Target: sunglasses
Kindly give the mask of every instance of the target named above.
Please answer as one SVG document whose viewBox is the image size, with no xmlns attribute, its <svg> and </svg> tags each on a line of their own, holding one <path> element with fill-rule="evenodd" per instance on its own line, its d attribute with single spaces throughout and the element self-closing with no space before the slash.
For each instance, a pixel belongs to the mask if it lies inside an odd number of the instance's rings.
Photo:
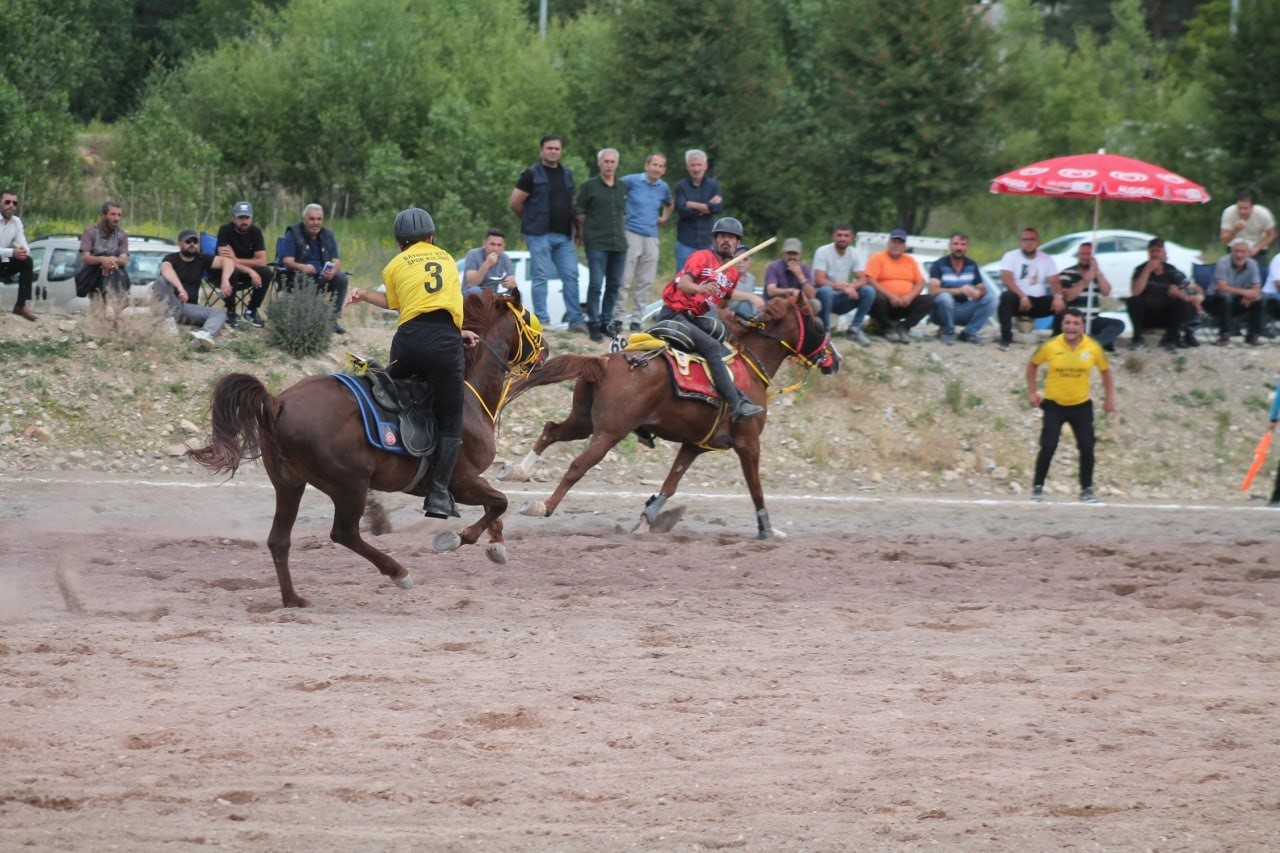
<svg viewBox="0 0 1280 853">
<path fill-rule="evenodd" d="M 199 238 L 189 238 L 181 241 L 182 244 L 196 244 L 199 242 Z"/>
</svg>

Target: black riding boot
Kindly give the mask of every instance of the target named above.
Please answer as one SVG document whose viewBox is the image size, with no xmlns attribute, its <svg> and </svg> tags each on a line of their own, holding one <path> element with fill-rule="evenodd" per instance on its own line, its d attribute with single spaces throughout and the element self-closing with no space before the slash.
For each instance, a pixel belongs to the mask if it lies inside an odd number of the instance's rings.
<svg viewBox="0 0 1280 853">
<path fill-rule="evenodd" d="M 456 438 L 442 438 L 437 448 L 432 470 L 432 483 L 429 493 L 424 501 L 424 516 L 438 518 L 460 517 L 455 507 L 454 500 L 449 490 L 449 486 L 460 452 L 461 440 Z"/>
<path fill-rule="evenodd" d="M 752 402 L 734 385 L 731 372 L 722 359 L 718 358 L 712 358 L 707 360 L 712 379 L 718 391 L 729 407 L 731 419 L 735 422 L 746 420 L 756 417 L 764 411 L 763 407 Z"/>
</svg>

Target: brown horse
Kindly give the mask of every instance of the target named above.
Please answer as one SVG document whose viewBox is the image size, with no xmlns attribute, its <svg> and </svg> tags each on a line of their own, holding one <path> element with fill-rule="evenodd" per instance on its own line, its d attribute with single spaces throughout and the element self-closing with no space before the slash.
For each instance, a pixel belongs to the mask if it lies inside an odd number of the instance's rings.
<svg viewBox="0 0 1280 853">
<path fill-rule="evenodd" d="M 241 373 L 225 375 L 216 385 L 211 398 L 212 437 L 206 446 L 188 452 L 192 458 L 216 472 L 234 475 L 242 460 L 260 457 L 276 492 L 276 510 L 268 541 L 285 607 L 304 607 L 308 602 L 293 589 L 288 562 L 292 531 L 306 485 L 311 484 L 331 498 L 335 511 L 329 538 L 366 558 L 383 574 L 405 589 L 413 585 L 406 567 L 362 539 L 359 528 L 370 490 L 425 495 L 432 479 L 419 458 L 374 448 L 368 441 L 353 393 L 332 376 L 309 376 L 274 397 L 256 377 Z M 467 351 L 462 452 L 449 487 L 457 503 L 484 506 L 484 516 L 460 533 L 441 533 L 433 544 L 439 551 L 474 543 L 486 529 L 491 536 L 485 554 L 496 563 L 507 561 L 501 517 L 509 505 L 506 496 L 482 477 L 495 455 L 495 419 L 511 397 L 511 386 L 543 357 L 541 335 L 530 325 L 518 292 L 500 296 L 487 292 L 466 298 L 464 327 L 480 335 L 480 344 Z"/>
<path fill-rule="evenodd" d="M 732 449 L 737 453 L 756 512 L 759 539 L 774 535 L 765 505 L 758 469 L 761 434 L 766 416 L 736 423 L 727 418 L 724 404 L 717 407 L 675 396 L 665 358 L 645 359 L 625 351 L 602 356 L 563 355 L 550 360 L 523 383 L 530 387 L 576 378 L 571 414 L 561 423 L 547 422 L 531 453 L 516 468 L 499 471 L 498 479 L 524 479 L 545 448 L 557 442 L 592 437 L 586 448 L 571 463 L 553 495 L 545 502 L 525 501 L 518 510 L 525 515 L 550 516 L 573 485 L 627 434 L 644 427 L 648 434 L 682 443 L 661 490 L 647 501 L 640 522 L 652 524 L 695 458 L 708 450 Z M 765 405 L 773 376 L 787 358 L 797 358 L 805 368 L 819 366 L 825 374 L 838 370 L 840 360 L 819 320 L 812 316 L 804 300 L 781 296 L 772 300 L 760 317 L 747 322 L 731 314 L 739 355 L 747 361 L 751 382 L 747 393 L 756 404 Z"/>
</svg>

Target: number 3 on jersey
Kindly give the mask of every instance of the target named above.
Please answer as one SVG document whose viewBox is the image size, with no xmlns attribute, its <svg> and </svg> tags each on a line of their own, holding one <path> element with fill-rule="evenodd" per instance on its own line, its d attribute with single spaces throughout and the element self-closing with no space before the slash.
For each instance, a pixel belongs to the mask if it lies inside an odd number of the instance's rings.
<svg viewBox="0 0 1280 853">
<path fill-rule="evenodd" d="M 443 287 L 442 267 L 440 263 L 432 261 L 425 263 L 424 268 L 426 278 L 423 284 L 425 291 L 429 294 L 434 294 L 440 291 Z"/>
</svg>

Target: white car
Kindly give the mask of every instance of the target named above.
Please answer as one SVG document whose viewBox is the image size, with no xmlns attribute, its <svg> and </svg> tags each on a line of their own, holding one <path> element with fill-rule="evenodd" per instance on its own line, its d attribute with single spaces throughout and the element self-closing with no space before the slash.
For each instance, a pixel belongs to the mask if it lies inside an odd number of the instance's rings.
<svg viewBox="0 0 1280 853">
<path fill-rule="evenodd" d="M 1041 244 L 1040 249 L 1052 258 L 1060 270 L 1075 264 L 1077 251 L 1083 242 L 1093 242 L 1095 256 L 1104 274 L 1112 286 L 1111 298 L 1121 299 L 1129 296 L 1131 280 L 1134 269 L 1148 260 L 1147 244 L 1155 235 L 1147 233 L 1120 229 L 1101 229 L 1096 232 L 1082 231 L 1061 236 Z M 1190 278 L 1193 274 L 1193 265 L 1205 262 L 1200 252 L 1166 240 L 1165 245 L 1169 263 Z M 1000 283 L 1000 260 L 983 265 L 982 270 L 993 282 Z"/>
<path fill-rule="evenodd" d="M 68 314 L 88 311 L 89 298 L 75 296 L 74 276 L 81 264 L 79 253 L 80 234 L 61 233 L 39 236 L 29 241 L 31 257 L 33 262 L 33 292 L 30 306 L 35 313 Z M 178 246 L 170 240 L 151 236 L 130 234 L 128 271 L 131 285 L 130 301 L 133 306 L 149 306 L 152 298 L 150 285 L 158 277 L 160 265 L 166 255 L 178 251 Z M 16 300 L 18 286 L 15 274 L 0 282 L 0 309 L 10 311 Z"/>
<path fill-rule="evenodd" d="M 531 265 L 530 252 L 522 250 L 507 250 L 506 254 L 510 257 L 514 268 L 514 275 L 524 306 L 532 311 L 533 305 Z M 563 284 L 557 272 L 554 277 L 549 277 L 547 283 L 547 311 L 551 322 L 550 329 L 564 329 L 567 324 L 567 316 L 563 296 Z M 589 283 L 589 271 L 588 266 L 578 263 L 578 296 L 580 305 L 585 302 Z M 465 286 L 463 266 L 465 256 L 457 260 L 459 277 Z"/>
</svg>

